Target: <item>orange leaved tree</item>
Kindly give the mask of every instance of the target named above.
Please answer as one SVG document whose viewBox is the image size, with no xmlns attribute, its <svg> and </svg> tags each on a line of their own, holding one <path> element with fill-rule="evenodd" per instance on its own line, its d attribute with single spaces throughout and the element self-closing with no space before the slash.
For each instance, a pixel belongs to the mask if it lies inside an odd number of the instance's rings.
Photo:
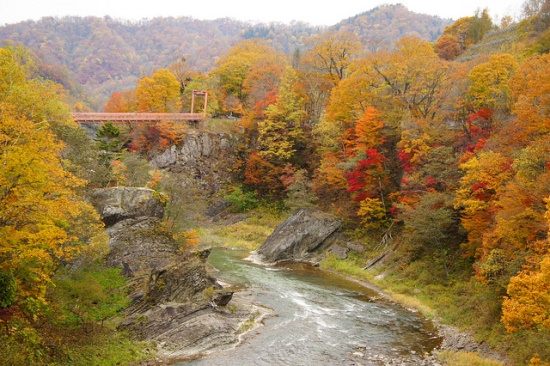
<svg viewBox="0 0 550 366">
<path fill-rule="evenodd" d="M 181 142 L 185 133 L 185 127 L 180 123 L 169 121 L 163 121 L 155 124 L 146 124 L 138 126 L 132 133 L 132 140 L 130 150 L 134 152 L 138 152 L 146 155 L 152 152 L 157 152 L 168 148 Z"/>
</svg>

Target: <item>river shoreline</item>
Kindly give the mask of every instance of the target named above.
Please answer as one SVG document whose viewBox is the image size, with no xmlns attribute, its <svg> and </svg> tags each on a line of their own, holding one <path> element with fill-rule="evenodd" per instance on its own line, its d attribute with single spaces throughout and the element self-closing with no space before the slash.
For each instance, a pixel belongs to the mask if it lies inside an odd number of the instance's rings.
<svg viewBox="0 0 550 366">
<path fill-rule="evenodd" d="M 423 309 L 404 302 L 401 298 L 387 292 L 380 287 L 368 281 L 351 276 L 330 268 L 321 267 L 319 263 L 311 262 L 303 262 L 315 266 L 319 266 L 322 270 L 358 284 L 377 293 L 381 299 L 403 307 L 410 311 L 422 314 L 425 318 L 430 320 L 434 325 L 442 339 L 441 345 L 428 354 L 422 355 L 422 359 L 415 359 L 416 365 L 431 365 L 436 366 L 441 364 L 438 354 L 443 351 L 475 353 L 481 357 L 500 362 L 505 365 L 510 364 L 506 356 L 501 352 L 490 347 L 483 342 L 477 342 L 471 332 L 460 330 L 458 327 L 442 323 L 435 309 L 430 309 L 429 315 L 425 313 L 427 306 L 422 304 Z M 355 362 L 359 365 L 365 354 L 365 347 L 360 347 L 351 355 L 353 356 L 349 361 Z M 386 365 L 403 364 L 403 360 L 389 360 L 383 357 L 378 359 Z M 269 263 L 264 263 L 256 256 L 253 254 L 245 259 L 250 260 L 254 263 L 264 265 L 269 265 Z M 435 314 L 435 316 L 429 316 Z"/>
<path fill-rule="evenodd" d="M 432 322 L 442 340 L 441 345 L 430 352 L 422 354 L 413 352 L 407 356 L 398 355 L 394 356 L 385 355 L 370 349 L 368 343 L 360 344 L 346 357 L 341 359 L 341 365 L 350 366 L 382 365 L 387 366 L 395 365 L 438 366 L 446 364 L 439 359 L 438 355 L 441 351 L 464 352 L 474 352 L 485 358 L 497 360 L 506 364 L 505 357 L 483 344 L 479 344 L 468 332 L 461 331 L 455 327 L 443 324 L 436 318 L 432 319 L 426 318 Z M 143 366 L 178 365 L 193 364 L 193 360 L 211 357 L 220 356 L 229 351 L 240 346 L 258 335 L 255 331 L 263 325 L 265 320 L 273 316 L 277 316 L 272 309 L 262 304 L 258 303 L 257 298 L 251 289 L 224 281 L 220 281 L 224 288 L 236 289 L 233 301 L 234 306 L 253 308 L 257 311 L 254 317 L 243 323 L 243 327 L 246 327 L 233 343 L 221 346 L 215 346 L 211 349 L 195 355 L 181 359 L 167 358 L 160 355 L 155 359 L 138 365 Z M 399 299 L 386 292 L 381 288 L 367 281 L 343 274 L 335 270 L 327 268 L 318 268 L 323 271 L 355 283 L 377 294 L 378 298 L 382 300 L 404 308 L 409 311 L 422 314 L 421 310 L 400 302 Z M 233 249 L 241 252 L 250 254 L 248 250 L 238 249 Z M 255 264 L 268 266 L 269 264 L 255 262 Z M 218 269 L 211 267 L 215 276 Z M 220 247 L 220 249 L 232 249 Z"/>
<path fill-rule="evenodd" d="M 480 357 L 489 359 L 500 362 L 505 365 L 511 364 L 506 356 L 501 352 L 490 347 L 486 344 L 482 342 L 477 342 L 471 332 L 460 330 L 458 327 L 442 323 L 441 319 L 437 315 L 430 317 L 427 315 L 437 314 L 436 309 L 430 309 L 432 314 L 425 314 L 420 307 L 416 307 L 408 303 L 403 302 L 400 298 L 386 292 L 380 287 L 367 281 L 348 275 L 339 272 L 330 268 L 323 268 L 323 270 L 339 275 L 349 280 L 357 283 L 376 292 L 382 297 L 387 300 L 404 307 L 409 310 L 415 312 L 419 312 L 432 321 L 442 339 L 442 345 L 435 349 L 428 355 L 426 355 L 426 360 L 432 362 L 428 365 L 439 365 L 439 360 L 438 355 L 441 351 L 462 352 L 469 352 L 478 354 Z M 426 305 L 422 304 L 426 309 Z"/>
</svg>

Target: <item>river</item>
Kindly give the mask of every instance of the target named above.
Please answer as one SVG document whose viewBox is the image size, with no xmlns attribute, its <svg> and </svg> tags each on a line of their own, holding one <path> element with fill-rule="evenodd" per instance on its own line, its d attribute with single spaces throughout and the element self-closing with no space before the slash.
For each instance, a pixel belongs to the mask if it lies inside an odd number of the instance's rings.
<svg viewBox="0 0 550 366">
<path fill-rule="evenodd" d="M 273 309 L 273 313 L 263 321 L 263 326 L 256 329 L 239 344 L 233 348 L 178 365 L 233 365 L 237 366 L 262 365 L 379 365 L 397 364 L 416 365 L 423 363 L 422 356 L 440 344 L 441 340 L 431 322 L 389 301 L 376 292 L 357 283 L 305 264 L 290 264 L 267 267 L 243 260 L 247 252 L 214 249 L 208 261 L 220 272 L 215 275 L 222 281 L 244 287 L 254 296 L 254 302 Z"/>
</svg>

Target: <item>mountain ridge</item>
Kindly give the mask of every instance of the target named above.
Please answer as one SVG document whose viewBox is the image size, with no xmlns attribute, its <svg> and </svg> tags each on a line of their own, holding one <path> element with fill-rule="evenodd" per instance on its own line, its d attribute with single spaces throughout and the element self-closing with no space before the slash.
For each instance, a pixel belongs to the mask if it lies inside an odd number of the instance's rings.
<svg viewBox="0 0 550 366">
<path fill-rule="evenodd" d="M 345 30 L 357 33 L 369 51 L 388 46 L 404 35 L 414 35 L 433 42 L 451 21 L 427 15 L 420 15 L 412 12 L 402 5 L 388 5 L 379 7 L 342 21 L 330 27 L 313 26 L 303 22 L 256 24 L 225 18 L 213 20 L 199 20 L 189 17 L 161 17 L 133 22 L 109 17 L 46 17 L 37 21 L 29 20 L 0 27 L 0 45 L 12 44 L 25 46 L 34 52 L 47 64 L 57 66 L 60 70 L 64 68 L 72 79 L 84 86 L 85 90 L 97 100 L 96 106 L 105 102 L 112 92 L 133 88 L 139 78 L 159 68 L 164 68 L 184 57 L 189 68 L 201 72 L 206 72 L 213 68 L 219 58 L 238 42 L 252 38 L 261 38 L 270 41 L 273 47 L 289 54 L 306 47 L 306 40 L 311 36 L 329 30 Z M 381 34 L 385 40 L 380 41 Z"/>
</svg>

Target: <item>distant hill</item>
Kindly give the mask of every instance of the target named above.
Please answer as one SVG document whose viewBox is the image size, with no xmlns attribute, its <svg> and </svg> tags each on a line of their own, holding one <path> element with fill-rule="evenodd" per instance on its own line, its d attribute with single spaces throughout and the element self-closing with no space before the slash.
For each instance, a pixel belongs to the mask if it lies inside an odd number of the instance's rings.
<svg viewBox="0 0 550 366">
<path fill-rule="evenodd" d="M 0 27 L 0 44 L 21 44 L 31 49 L 48 64 L 53 65 L 60 70 L 66 70 L 72 80 L 84 86 L 86 91 L 96 99 L 95 107 L 101 106 L 113 91 L 133 88 L 139 78 L 155 69 L 166 67 L 185 56 L 187 65 L 198 71 L 208 72 L 218 59 L 234 45 L 244 39 L 259 38 L 271 40 L 274 47 L 290 54 L 297 49 L 304 48 L 306 39 L 312 35 L 327 31 L 327 27 L 312 26 L 303 22 L 260 24 L 252 24 L 226 18 L 214 20 L 199 20 L 187 17 L 171 18 L 158 18 L 133 22 L 105 17 L 65 17 L 61 18 L 47 17 L 37 21 L 26 21 Z M 406 34 L 433 41 L 451 21 L 411 12 L 401 5 L 379 7 L 336 24 L 329 29 L 341 29 L 357 33 L 370 50 L 386 47 Z"/>
<path fill-rule="evenodd" d="M 335 25 L 330 29 L 342 30 L 358 34 L 371 52 L 375 52 L 380 49 L 386 48 L 396 41 L 405 36 L 411 36 L 420 38 L 432 42 L 436 41 L 442 33 L 445 27 L 452 24 L 454 20 L 448 19 L 444 19 L 434 16 L 416 13 L 409 11 L 404 5 L 398 4 L 396 5 L 386 5 L 377 7 L 371 10 L 346 19 Z"/>
<path fill-rule="evenodd" d="M 37 21 L 27 21 L 0 27 L 0 40 L 22 44 L 32 50 L 47 63 L 66 66 L 73 78 L 102 103 L 108 98 L 113 91 L 133 88 L 139 77 L 161 67 L 166 67 L 182 57 L 186 57 L 188 64 L 199 71 L 208 71 L 217 59 L 241 38 L 240 34 L 243 29 L 243 23 L 227 19 L 220 19 L 212 21 L 202 21 L 189 18 L 158 18 L 137 22 L 129 22 L 110 18 L 84 17 L 71 17 L 57 18 L 47 17 Z"/>
</svg>

